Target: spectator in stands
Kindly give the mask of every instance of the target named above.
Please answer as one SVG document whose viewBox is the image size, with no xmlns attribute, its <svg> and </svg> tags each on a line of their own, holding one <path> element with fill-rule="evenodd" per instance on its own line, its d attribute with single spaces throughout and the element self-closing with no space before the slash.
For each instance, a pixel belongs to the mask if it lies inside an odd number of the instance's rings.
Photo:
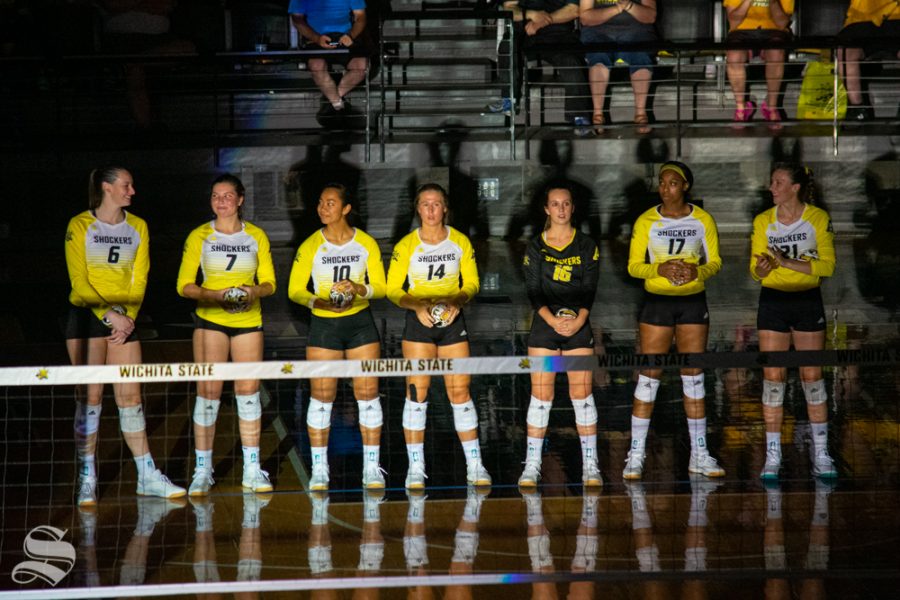
<svg viewBox="0 0 900 600">
<path fill-rule="evenodd" d="M 840 67 L 847 91 L 849 105 L 846 116 L 846 120 L 866 120 L 874 116 L 871 105 L 864 107 L 860 75 L 860 61 L 877 53 L 887 52 L 900 58 L 900 3 L 882 1 L 877 3 L 870 0 L 851 0 L 843 28 L 838 37 L 844 47 L 840 49 Z"/>
<path fill-rule="evenodd" d="M 105 15 L 103 30 L 103 51 L 121 54 L 168 54 L 191 53 L 196 50 L 191 42 L 178 39 L 170 33 L 170 23 L 169 16 L 175 8 L 176 0 L 103 0 L 102 5 Z M 152 109 L 146 81 L 146 71 L 143 64 L 128 62 L 125 66 L 126 85 L 131 110 L 135 120 L 140 128 L 149 129 L 152 125 Z"/>
<path fill-rule="evenodd" d="M 727 43 L 785 43 L 791 40 L 789 26 L 793 9 L 794 0 L 724 0 L 730 31 L 726 39 Z M 766 62 L 765 72 L 767 91 L 766 100 L 759 104 L 760 112 L 772 129 L 781 129 L 781 116 L 778 103 L 784 70 L 785 49 L 765 49 L 760 51 L 760 56 Z M 726 52 L 727 72 L 736 105 L 733 121 L 737 123 L 750 121 L 756 109 L 755 103 L 746 96 L 746 64 L 756 50 L 733 49 Z"/>
<path fill-rule="evenodd" d="M 309 58 L 308 66 L 314 81 L 328 102 L 319 115 L 325 117 L 349 117 L 350 104 L 345 98 L 351 90 L 365 79 L 371 47 L 366 31 L 366 9 L 365 0 L 291 0 L 289 7 L 292 22 L 303 40 L 306 48 L 318 47 L 327 50 L 346 48 L 348 52 L 322 58 Z M 335 63 L 344 65 L 345 71 L 339 82 L 334 82 L 328 66 Z"/>
<path fill-rule="evenodd" d="M 653 25 L 656 19 L 656 0 L 580 0 L 582 32 L 581 39 L 584 44 L 653 42 L 657 38 Z M 600 52 L 588 51 L 586 56 L 589 67 L 589 79 L 593 105 L 592 122 L 596 133 L 601 134 L 605 123 L 604 104 L 612 66 L 621 63 L 628 66 L 634 97 L 634 122 L 639 134 L 649 133 L 650 129 L 646 106 L 652 75 L 650 68 L 653 64 L 651 53 L 640 51 L 628 51 Z"/>
<path fill-rule="evenodd" d="M 543 59 L 559 69 L 559 78 L 565 88 L 565 120 L 574 125 L 579 135 L 590 135 L 588 116 L 590 109 L 588 102 L 589 92 L 584 72 L 584 64 L 577 47 L 580 43 L 574 27 L 579 15 L 578 0 L 511 0 L 503 3 L 503 9 L 512 11 L 514 19 L 513 34 L 513 46 L 516 50 L 513 92 L 515 99 L 509 97 L 509 81 L 510 41 L 507 37 L 501 42 L 499 50 L 499 72 L 504 87 L 502 99 L 487 106 L 489 112 L 511 114 L 516 100 L 521 94 L 523 72 L 528 59 Z"/>
</svg>

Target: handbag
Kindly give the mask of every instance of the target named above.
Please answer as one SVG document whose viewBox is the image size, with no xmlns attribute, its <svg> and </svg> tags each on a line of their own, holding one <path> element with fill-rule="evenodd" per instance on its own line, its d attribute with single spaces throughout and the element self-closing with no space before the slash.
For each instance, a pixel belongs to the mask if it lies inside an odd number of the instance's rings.
<svg viewBox="0 0 900 600">
<path fill-rule="evenodd" d="M 807 63 L 801 87 L 797 111 L 797 118 L 811 120 L 830 120 L 834 119 L 835 98 L 834 89 L 835 67 L 832 62 L 815 61 Z M 843 119 L 847 109 L 847 93 L 843 83 L 839 78 L 837 92 L 837 113 L 838 119 Z"/>
</svg>

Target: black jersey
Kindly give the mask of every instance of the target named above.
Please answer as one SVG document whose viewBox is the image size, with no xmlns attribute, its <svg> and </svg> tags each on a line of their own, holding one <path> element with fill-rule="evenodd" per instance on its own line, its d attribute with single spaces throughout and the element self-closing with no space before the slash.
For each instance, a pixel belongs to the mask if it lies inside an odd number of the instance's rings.
<svg viewBox="0 0 900 600">
<path fill-rule="evenodd" d="M 594 300 L 599 274 L 599 251 L 592 238 L 575 229 L 572 238 L 565 246 L 559 248 L 551 246 L 545 241 L 543 233 L 530 242 L 523 261 L 527 294 L 534 309 L 539 310 L 542 306 L 546 306 L 555 314 L 560 308 L 567 308 L 577 312 L 581 307 L 590 310 Z"/>
</svg>

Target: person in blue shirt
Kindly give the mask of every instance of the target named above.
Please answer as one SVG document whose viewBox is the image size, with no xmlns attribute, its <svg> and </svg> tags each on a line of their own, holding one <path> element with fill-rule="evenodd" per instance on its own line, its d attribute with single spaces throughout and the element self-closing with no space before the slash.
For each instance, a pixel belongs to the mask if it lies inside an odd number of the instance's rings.
<svg viewBox="0 0 900 600">
<path fill-rule="evenodd" d="M 346 48 L 348 53 L 340 53 L 333 56 L 312 58 L 308 59 L 308 68 L 316 84 L 322 92 L 327 102 L 323 116 L 346 116 L 349 112 L 349 102 L 344 98 L 365 78 L 371 46 L 366 30 L 366 11 L 365 0 L 291 0 L 288 10 L 293 24 L 300 35 L 306 48 L 321 48 L 327 50 Z M 329 70 L 330 64 L 340 64 L 345 67 L 344 75 L 336 83 Z"/>
</svg>

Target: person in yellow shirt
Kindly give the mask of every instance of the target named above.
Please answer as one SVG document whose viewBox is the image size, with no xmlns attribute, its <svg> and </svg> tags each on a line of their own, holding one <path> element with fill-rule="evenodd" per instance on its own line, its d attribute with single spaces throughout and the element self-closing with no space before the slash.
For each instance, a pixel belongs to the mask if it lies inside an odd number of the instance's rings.
<svg viewBox="0 0 900 600">
<path fill-rule="evenodd" d="M 835 267 L 834 235 L 829 214 L 812 204 L 813 175 L 805 166 L 789 163 L 777 163 L 772 170 L 770 190 L 775 205 L 754 218 L 751 242 L 750 274 L 762 284 L 757 320 L 760 352 L 788 351 L 793 343 L 795 350 L 822 350 L 825 346 L 826 319 L 820 287 L 821 279 L 832 275 Z M 812 472 L 817 477 L 832 478 L 838 475 L 828 451 L 827 393 L 821 367 L 800 367 L 800 376 L 811 426 L 814 449 Z M 766 432 L 766 460 L 760 476 L 763 480 L 778 480 L 781 464 L 781 433 L 786 374 L 786 367 L 764 368 L 762 400 Z"/>
<path fill-rule="evenodd" d="M 141 346 L 135 335 L 135 321 L 144 297 L 149 269 L 149 237 L 146 222 L 127 211 L 135 194 L 132 175 L 124 168 L 112 166 L 93 170 L 89 178 L 89 210 L 76 215 L 69 222 L 65 239 L 65 256 L 72 288 L 69 297 L 70 306 L 66 331 L 67 352 L 73 365 L 136 364 L 141 362 Z M 172 498 L 185 495 L 185 489 L 175 485 L 157 469 L 149 449 L 139 383 L 122 383 L 114 385 L 115 400 L 119 410 L 119 421 L 124 440 L 133 454 L 138 473 L 137 494 Z M 102 404 L 103 384 L 87 385 L 85 402 L 77 404 L 75 422 L 76 443 L 79 457 L 78 505 L 96 505 L 97 468 L 95 456 Z"/>
<path fill-rule="evenodd" d="M 241 218 L 246 189 L 238 177 L 225 173 L 214 179 L 209 203 L 216 218 L 192 230 L 186 241 L 177 281 L 177 290 L 180 295 L 197 301 L 193 339 L 194 361 L 199 362 L 226 362 L 230 357 L 233 362 L 255 362 L 263 359 L 263 335 L 260 299 L 274 294 L 276 283 L 269 242 L 264 230 Z M 243 454 L 242 487 L 253 492 L 271 492 L 273 488 L 267 472 L 260 468 L 261 405 L 258 379 L 234 381 L 234 390 Z M 205 496 L 214 484 L 212 455 L 216 423 L 224 381 L 202 381 L 197 383 L 197 395 L 193 415 L 195 443 L 195 468 L 189 491 L 190 496 Z"/>
<path fill-rule="evenodd" d="M 843 28 L 838 35 L 842 46 L 839 50 L 839 66 L 847 90 L 848 104 L 846 120 L 865 121 L 875 115 L 872 107 L 863 105 L 860 70 L 860 61 L 878 52 L 887 52 L 900 58 L 900 4 L 895 0 L 851 0 Z"/>
<path fill-rule="evenodd" d="M 469 357 L 469 343 L 462 307 L 473 298 L 480 288 L 472 244 L 466 236 L 446 224 L 448 205 L 447 193 L 439 184 L 427 183 L 418 188 L 415 198 L 415 208 L 422 225 L 404 237 L 394 246 L 387 277 L 387 296 L 392 302 L 407 310 L 402 345 L 403 357 L 417 359 Z M 455 428 L 464 450 L 467 464 L 467 484 L 477 486 L 491 485 L 491 477 L 482 464 L 478 433 L 477 413 L 469 392 L 470 375 L 445 375 L 445 385 L 453 410 Z M 409 467 L 405 483 L 406 489 L 423 489 L 425 484 L 424 435 L 430 376 L 407 377 L 407 392 L 403 412 L 403 427 L 409 461 Z"/>
<path fill-rule="evenodd" d="M 683 163 L 671 160 L 660 167 L 658 189 L 661 203 L 640 215 L 633 226 L 628 265 L 629 275 L 644 280 L 645 298 L 639 317 L 640 352 L 650 354 L 668 354 L 674 339 L 680 353 L 699 353 L 705 351 L 708 337 L 709 319 L 704 283 L 721 269 L 716 223 L 710 214 L 688 201 L 693 179 L 690 169 Z M 702 369 L 682 369 L 683 399 L 691 446 L 689 472 L 711 477 L 724 477 L 724 471 L 709 453 L 706 440 L 705 381 Z M 631 444 L 623 474 L 625 480 L 640 479 L 643 475 L 646 439 L 662 371 L 658 369 L 648 369 L 641 372 L 635 389 L 631 425 Z"/>
<path fill-rule="evenodd" d="M 384 269 L 380 250 L 375 240 L 361 229 L 351 226 L 349 220 L 353 206 L 347 188 L 339 183 L 329 183 L 320 193 L 317 211 L 323 226 L 303 242 L 296 253 L 289 284 L 289 299 L 312 310 L 312 314 L 306 356 L 308 360 L 376 359 L 380 357 L 380 339 L 369 305 L 370 300 L 383 298 L 386 290 Z M 380 466 L 380 441 L 383 415 L 376 377 L 356 377 L 353 381 L 353 390 L 359 412 L 359 424 L 363 445 L 363 486 L 368 489 L 383 489 L 385 485 L 384 473 Z M 313 378 L 307 414 L 307 428 L 310 440 L 312 460 L 310 490 L 327 491 L 329 482 L 328 445 L 333 404 L 337 393 L 337 378 Z"/>
<path fill-rule="evenodd" d="M 723 5 L 726 11 L 729 25 L 729 32 L 725 42 L 738 44 L 771 42 L 787 44 L 792 38 L 789 26 L 794 8 L 794 0 L 724 0 Z M 759 108 L 762 115 L 772 129 L 781 129 L 781 115 L 778 103 L 784 71 L 785 49 L 769 49 L 761 50 L 760 55 L 766 64 L 765 73 L 767 91 L 766 100 L 760 103 Z M 734 97 L 736 108 L 733 120 L 737 124 L 750 121 L 756 109 L 755 103 L 747 98 L 745 65 L 753 55 L 754 51 L 745 49 L 731 49 L 726 52 L 727 73 Z"/>
</svg>

